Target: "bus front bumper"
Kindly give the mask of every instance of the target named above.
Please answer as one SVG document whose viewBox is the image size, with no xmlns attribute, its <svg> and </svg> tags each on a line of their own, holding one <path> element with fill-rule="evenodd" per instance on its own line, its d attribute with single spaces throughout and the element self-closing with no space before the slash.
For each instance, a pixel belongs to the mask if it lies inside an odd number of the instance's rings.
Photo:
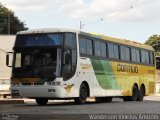
<svg viewBox="0 0 160 120">
<path fill-rule="evenodd" d="M 20 97 L 33 98 L 63 98 L 68 96 L 66 91 L 63 86 L 11 86 L 11 93 L 12 97 L 16 98 Z"/>
</svg>

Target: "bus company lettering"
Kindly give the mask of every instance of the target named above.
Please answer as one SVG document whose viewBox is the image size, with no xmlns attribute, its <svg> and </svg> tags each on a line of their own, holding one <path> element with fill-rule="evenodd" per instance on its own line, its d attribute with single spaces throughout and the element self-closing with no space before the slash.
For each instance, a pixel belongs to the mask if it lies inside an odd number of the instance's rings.
<svg viewBox="0 0 160 120">
<path fill-rule="evenodd" d="M 136 66 L 132 66 L 128 65 L 118 64 L 117 67 L 117 71 L 122 72 L 136 73 L 138 73 L 138 67 Z"/>
</svg>

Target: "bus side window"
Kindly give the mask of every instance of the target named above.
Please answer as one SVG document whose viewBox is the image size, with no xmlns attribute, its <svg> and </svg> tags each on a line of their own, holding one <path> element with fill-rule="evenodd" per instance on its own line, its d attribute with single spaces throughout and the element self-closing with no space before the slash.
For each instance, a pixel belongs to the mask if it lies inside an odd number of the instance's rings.
<svg viewBox="0 0 160 120">
<path fill-rule="evenodd" d="M 106 49 L 107 51 L 106 47 L 106 43 L 103 43 L 102 41 L 101 46 L 101 50 L 102 56 L 100 57 L 107 57 L 107 52 Z"/>
<path fill-rule="evenodd" d="M 118 45 L 114 45 L 114 57 L 115 59 L 119 59 L 119 46 Z"/>
<path fill-rule="evenodd" d="M 101 42 L 97 41 L 95 41 L 95 56 L 100 57 L 101 57 L 102 54 L 101 49 Z"/>
<path fill-rule="evenodd" d="M 86 54 L 87 52 L 87 48 L 86 39 L 85 38 L 81 38 L 80 36 L 79 40 L 80 52 L 80 54 Z"/>
<path fill-rule="evenodd" d="M 114 45 L 109 43 L 107 44 L 108 46 L 108 57 L 110 58 L 114 58 Z"/>
<path fill-rule="evenodd" d="M 120 46 L 120 56 L 121 60 L 126 60 L 126 47 L 122 46 Z"/>
<path fill-rule="evenodd" d="M 141 50 L 141 62 L 144 63 L 145 63 L 146 55 L 144 50 Z"/>
<path fill-rule="evenodd" d="M 154 62 L 154 53 L 152 52 L 148 53 L 150 54 L 150 64 L 152 64 L 153 66 Z"/>
<path fill-rule="evenodd" d="M 87 39 L 86 42 L 87 40 L 87 55 L 91 55 L 92 57 L 93 53 L 93 44 L 92 40 Z"/>
<path fill-rule="evenodd" d="M 136 49 L 136 62 L 140 63 L 140 50 Z"/>
</svg>

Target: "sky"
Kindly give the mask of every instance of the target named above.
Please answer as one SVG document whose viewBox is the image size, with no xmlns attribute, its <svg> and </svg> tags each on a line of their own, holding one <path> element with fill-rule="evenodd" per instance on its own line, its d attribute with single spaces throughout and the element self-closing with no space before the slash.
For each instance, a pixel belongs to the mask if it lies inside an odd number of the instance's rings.
<svg viewBox="0 0 160 120">
<path fill-rule="evenodd" d="M 0 2 L 8 8 L 14 11 L 16 16 L 22 21 L 25 21 L 26 25 L 29 29 L 46 28 L 59 28 L 80 29 L 80 20 L 83 27 L 82 31 L 94 33 L 101 34 L 118 38 L 126 39 L 138 42 L 143 43 L 151 36 L 154 34 L 160 34 L 160 0 L 1 0 Z"/>
</svg>

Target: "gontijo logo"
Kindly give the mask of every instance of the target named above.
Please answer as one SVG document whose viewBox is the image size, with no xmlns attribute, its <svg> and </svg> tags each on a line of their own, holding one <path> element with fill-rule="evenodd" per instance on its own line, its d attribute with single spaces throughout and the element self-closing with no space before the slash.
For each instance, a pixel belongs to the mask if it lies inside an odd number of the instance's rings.
<svg viewBox="0 0 160 120">
<path fill-rule="evenodd" d="M 138 73 L 138 67 L 137 66 L 133 66 L 129 65 L 118 64 L 117 67 L 117 71 L 122 72 L 136 73 Z"/>
</svg>

